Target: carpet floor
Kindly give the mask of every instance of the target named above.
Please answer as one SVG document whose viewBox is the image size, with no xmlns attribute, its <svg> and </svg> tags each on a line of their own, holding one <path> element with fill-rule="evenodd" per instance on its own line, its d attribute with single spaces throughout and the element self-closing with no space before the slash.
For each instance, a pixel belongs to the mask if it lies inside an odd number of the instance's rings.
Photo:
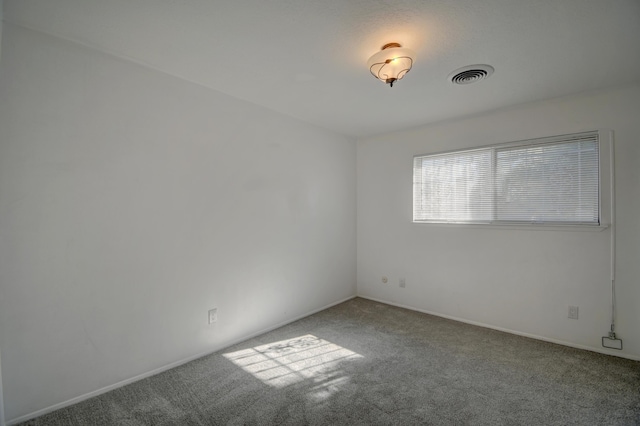
<svg viewBox="0 0 640 426">
<path fill-rule="evenodd" d="M 441 318 L 362 299 L 356 298 L 252 339 L 162 373 L 23 423 L 28 425 L 423 425 L 640 425 L 640 362 L 557 345 Z"/>
</svg>

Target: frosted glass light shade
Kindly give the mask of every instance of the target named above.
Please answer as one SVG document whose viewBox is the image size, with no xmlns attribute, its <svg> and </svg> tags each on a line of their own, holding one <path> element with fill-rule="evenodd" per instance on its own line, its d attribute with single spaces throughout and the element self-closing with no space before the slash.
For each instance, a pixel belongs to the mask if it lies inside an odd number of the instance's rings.
<svg viewBox="0 0 640 426">
<path fill-rule="evenodd" d="M 382 47 L 381 51 L 370 57 L 367 64 L 372 75 L 378 79 L 388 84 L 393 87 L 394 82 L 403 78 L 405 74 L 411 70 L 416 55 L 411 49 L 401 47 L 398 43 L 390 43 Z"/>
</svg>

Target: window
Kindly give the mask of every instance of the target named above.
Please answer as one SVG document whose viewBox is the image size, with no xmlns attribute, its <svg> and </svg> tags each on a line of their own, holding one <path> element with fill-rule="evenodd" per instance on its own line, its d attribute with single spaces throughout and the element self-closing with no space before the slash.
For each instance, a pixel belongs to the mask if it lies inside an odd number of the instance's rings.
<svg viewBox="0 0 640 426">
<path fill-rule="evenodd" d="M 610 160 L 610 154 L 601 140 L 601 132 L 586 133 L 510 143 L 467 150 L 414 157 L 413 205 L 413 221 L 425 223 L 449 223 L 515 225 L 529 224 L 546 225 L 576 225 L 603 226 L 601 184 L 609 178 L 602 173 L 610 170 L 602 165 Z"/>
</svg>

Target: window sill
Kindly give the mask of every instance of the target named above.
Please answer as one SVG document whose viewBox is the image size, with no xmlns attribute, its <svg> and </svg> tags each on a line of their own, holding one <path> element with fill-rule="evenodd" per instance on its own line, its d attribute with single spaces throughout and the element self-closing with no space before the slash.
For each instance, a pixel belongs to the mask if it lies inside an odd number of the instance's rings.
<svg viewBox="0 0 640 426">
<path fill-rule="evenodd" d="M 447 228 L 487 229 L 501 229 L 516 230 L 539 231 L 555 231 L 600 232 L 610 227 L 608 224 L 603 224 L 598 226 L 592 225 L 556 225 L 542 224 L 538 225 L 534 224 L 529 225 L 523 224 L 504 225 L 500 224 L 477 224 L 434 222 L 411 222 L 415 225 L 424 225 Z"/>
</svg>

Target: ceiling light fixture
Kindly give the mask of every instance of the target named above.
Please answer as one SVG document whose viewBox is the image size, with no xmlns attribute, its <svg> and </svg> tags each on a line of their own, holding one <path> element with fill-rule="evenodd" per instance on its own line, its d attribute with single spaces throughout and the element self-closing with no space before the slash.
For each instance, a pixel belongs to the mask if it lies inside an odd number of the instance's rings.
<svg viewBox="0 0 640 426">
<path fill-rule="evenodd" d="M 415 53 L 411 50 L 403 47 L 398 43 L 387 43 L 382 47 L 381 51 L 370 57 L 367 64 L 372 75 L 378 79 L 388 84 L 393 87 L 394 82 L 403 78 L 405 74 L 411 70 L 415 57 Z"/>
</svg>

